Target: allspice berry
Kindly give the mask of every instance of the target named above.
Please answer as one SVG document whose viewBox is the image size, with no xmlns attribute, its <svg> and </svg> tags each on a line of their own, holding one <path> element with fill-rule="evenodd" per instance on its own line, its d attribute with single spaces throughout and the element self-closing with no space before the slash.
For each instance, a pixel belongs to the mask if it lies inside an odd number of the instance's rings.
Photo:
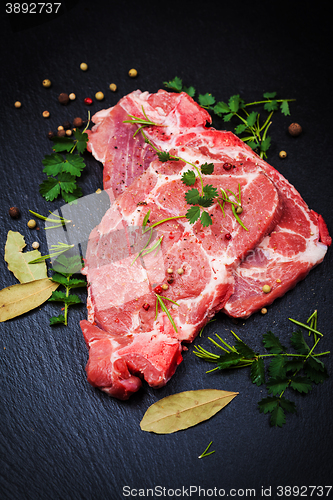
<svg viewBox="0 0 333 500">
<path fill-rule="evenodd" d="M 57 131 L 57 135 L 58 137 L 62 137 L 66 136 L 66 131 L 63 129 Z"/>
<path fill-rule="evenodd" d="M 302 131 L 302 127 L 297 123 L 293 123 L 289 125 L 288 130 L 288 131 L 290 135 L 295 137 L 300 135 Z"/>
<path fill-rule="evenodd" d="M 19 218 L 20 214 L 20 212 L 18 208 L 16 207 L 11 207 L 9 210 L 9 215 L 14 219 L 15 219 Z"/>
<path fill-rule="evenodd" d="M 64 93 L 61 93 L 58 98 L 58 100 L 61 104 L 65 105 L 68 104 L 69 100 L 69 98 L 68 94 Z"/>
<path fill-rule="evenodd" d="M 73 126 L 76 127 L 82 127 L 83 123 L 83 122 L 82 118 L 78 117 L 74 118 L 73 122 Z"/>
</svg>

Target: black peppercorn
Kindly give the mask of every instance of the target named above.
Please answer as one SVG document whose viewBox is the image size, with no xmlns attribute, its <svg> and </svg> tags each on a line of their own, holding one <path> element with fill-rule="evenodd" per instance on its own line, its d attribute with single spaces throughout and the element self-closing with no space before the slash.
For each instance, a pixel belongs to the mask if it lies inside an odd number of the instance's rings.
<svg viewBox="0 0 333 500">
<path fill-rule="evenodd" d="M 67 130 L 71 128 L 71 123 L 69 121 L 65 121 L 63 124 L 64 129 Z"/>
<path fill-rule="evenodd" d="M 68 104 L 69 100 L 69 98 L 68 94 L 64 93 L 61 93 L 58 98 L 58 100 L 61 104 L 65 105 Z"/>
<path fill-rule="evenodd" d="M 51 139 L 54 137 L 54 132 L 53 131 L 49 131 L 47 135 L 48 138 Z"/>
<path fill-rule="evenodd" d="M 19 218 L 20 214 L 20 212 L 18 208 L 16 207 L 11 207 L 9 210 L 9 214 L 12 218 L 16 219 Z"/>
</svg>

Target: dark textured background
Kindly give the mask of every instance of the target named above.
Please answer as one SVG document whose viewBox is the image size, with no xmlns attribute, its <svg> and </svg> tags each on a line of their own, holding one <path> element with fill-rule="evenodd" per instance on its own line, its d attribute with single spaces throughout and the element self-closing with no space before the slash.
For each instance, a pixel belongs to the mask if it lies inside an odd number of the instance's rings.
<svg viewBox="0 0 333 500">
<path fill-rule="evenodd" d="M 44 228 L 32 231 L 27 229 L 28 208 L 43 214 L 62 205 L 61 201 L 47 203 L 37 190 L 43 178 L 41 159 L 52 151 L 46 133 L 64 121 L 88 113 L 82 99 L 101 89 L 106 99 L 91 106 L 92 112 L 115 104 L 121 96 L 138 88 L 155 92 L 177 74 L 188 85 L 194 85 L 199 93 L 211 92 L 219 101 L 239 92 L 246 101 L 258 100 L 265 91 L 277 91 L 280 98 L 297 98 L 291 105 L 291 117 L 275 114 L 270 131 L 273 141 L 268 160 L 294 184 L 311 208 L 322 214 L 333 234 L 332 191 L 331 63 L 332 59 L 329 7 L 321 2 L 204 2 L 192 8 L 189 2 L 86 1 L 63 2 L 59 15 L 54 17 L 6 15 L 3 9 L 0 17 L 1 87 L 1 256 L 8 230 L 21 231 L 29 248 L 34 239 L 40 241 L 42 254 L 47 252 Z M 86 383 L 85 368 L 88 355 L 78 322 L 86 316 L 85 305 L 71 308 L 68 327 L 51 328 L 48 324 L 50 315 L 59 314 L 59 305 L 45 304 L 38 309 L 0 326 L 1 384 L 0 499 L 60 499 L 111 500 L 123 498 L 122 489 L 125 485 L 135 488 L 188 488 L 192 485 L 204 488 L 256 488 L 259 499 L 261 486 L 302 486 L 332 484 L 332 355 L 325 360 L 331 377 L 305 397 L 296 394 L 297 415 L 287 415 L 287 424 L 282 428 L 270 428 L 268 416 L 258 413 L 257 404 L 267 391 L 251 384 L 247 370 L 206 375 L 205 370 L 211 367 L 194 356 L 191 346 L 175 375 L 165 388 L 156 391 L 146 386 L 128 402 L 115 401 Z M 210 348 L 208 334 L 218 332 L 231 343 L 231 328 L 255 349 L 261 349 L 261 337 L 269 328 L 286 342 L 293 329 L 288 317 L 305 321 L 316 307 L 319 313 L 319 329 L 325 334 L 321 350 L 332 350 L 332 249 L 324 262 L 293 290 L 273 304 L 266 316 L 257 315 L 236 324 L 223 315 L 208 327 L 204 337 L 195 341 Z M 185 390 L 209 387 L 239 391 L 239 396 L 221 412 L 209 421 L 182 432 L 161 436 L 142 432 L 138 424 L 148 406 L 164 396 Z M 102 166 L 89 155 L 85 154 L 87 166 L 80 182 L 85 196 L 102 186 Z M 4 288 L 17 282 L 0 258 L 0 287 Z M 77 99 L 64 108 L 56 101 L 60 92 L 76 92 Z M 291 121 L 299 122 L 305 132 L 296 139 L 288 136 L 287 127 Z M 8 208 L 16 204 L 23 214 L 17 222 L 8 217 Z M 211 440 L 216 453 L 202 460 L 197 458 Z M 127 71 L 134 66 L 139 72 L 137 79 L 128 78 Z M 41 83 L 44 78 L 52 79 L 52 88 L 44 89 Z M 118 93 L 110 92 L 108 86 L 112 81 L 118 85 Z M 52 116 L 46 121 L 40 114 L 47 108 Z M 78 67 L 84 60 L 90 69 L 84 73 Z M 283 161 L 277 156 L 282 148 L 289 156 Z M 214 119 L 215 127 L 224 127 L 223 121 Z M 22 109 L 14 109 L 16 99 L 22 102 Z"/>
</svg>

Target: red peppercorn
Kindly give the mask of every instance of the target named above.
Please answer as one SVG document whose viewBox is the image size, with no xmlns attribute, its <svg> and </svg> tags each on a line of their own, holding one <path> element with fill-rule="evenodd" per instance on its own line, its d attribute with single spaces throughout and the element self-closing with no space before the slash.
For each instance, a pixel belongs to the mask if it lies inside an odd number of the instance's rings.
<svg viewBox="0 0 333 500">
<path fill-rule="evenodd" d="M 147 311 L 149 310 L 150 306 L 148 303 L 144 303 L 142 307 Z"/>
<path fill-rule="evenodd" d="M 159 285 L 160 286 L 156 286 L 154 290 L 155 293 L 160 294 L 161 294 L 163 290 L 161 286 Z"/>
<path fill-rule="evenodd" d="M 224 169 L 227 170 L 231 170 L 232 166 L 230 163 L 224 163 L 223 166 Z"/>
<path fill-rule="evenodd" d="M 87 105 L 91 105 L 93 102 L 94 101 L 90 98 L 88 97 L 84 99 L 84 103 Z"/>
<path fill-rule="evenodd" d="M 225 239 L 227 240 L 231 240 L 232 237 L 230 233 L 226 233 L 225 235 Z"/>
</svg>

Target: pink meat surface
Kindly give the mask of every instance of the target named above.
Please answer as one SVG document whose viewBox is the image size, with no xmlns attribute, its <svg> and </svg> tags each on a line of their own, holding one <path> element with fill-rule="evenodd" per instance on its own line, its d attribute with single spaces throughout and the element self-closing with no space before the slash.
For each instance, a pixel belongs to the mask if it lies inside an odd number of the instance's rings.
<svg viewBox="0 0 333 500">
<path fill-rule="evenodd" d="M 247 317 L 290 289 L 324 258 L 330 239 L 323 219 L 309 209 L 299 194 L 283 176 L 261 159 L 235 135 L 205 126 L 211 121 L 210 115 L 196 104 L 187 94 L 171 94 L 161 90 L 156 94 L 134 92 L 123 98 L 115 107 L 97 113 L 93 118 L 95 125 L 89 135 L 89 149 L 104 165 L 104 186 L 116 200 L 92 233 L 89 241 L 84 272 L 88 280 L 88 320 L 80 322 L 89 350 L 88 379 L 91 384 L 120 399 L 126 399 L 141 386 L 142 377 L 153 387 L 161 387 L 170 379 L 182 359 L 183 342 L 191 342 L 200 330 L 215 313 L 221 310 L 234 317 Z M 204 176 L 204 183 L 235 192 L 241 188 L 243 210 L 241 218 L 248 231 L 239 226 L 227 203 L 224 216 L 217 202 L 208 208 L 214 224 L 204 229 L 200 223 L 190 224 L 184 216 L 188 208 L 184 196 L 188 189 L 181 180 L 183 172 L 194 168 L 182 161 L 159 162 L 156 158 L 154 149 L 144 141 L 140 133 L 132 137 L 138 126 L 123 123 L 129 114 L 144 118 L 143 110 L 148 119 L 161 125 L 145 127 L 145 134 L 154 146 L 195 164 L 214 163 L 214 174 Z M 148 248 L 163 239 L 153 252 L 137 257 L 144 218 L 150 209 L 148 226 L 169 217 L 179 217 L 156 226 Z M 166 284 L 169 277 L 168 288 L 161 293 L 174 325 L 157 300 L 154 290 L 157 285 Z M 272 290 L 268 295 L 262 292 L 263 284 L 269 284 Z M 231 170 L 224 169 L 226 162 L 233 166 Z M 201 188 L 197 179 L 195 187 Z"/>
</svg>

